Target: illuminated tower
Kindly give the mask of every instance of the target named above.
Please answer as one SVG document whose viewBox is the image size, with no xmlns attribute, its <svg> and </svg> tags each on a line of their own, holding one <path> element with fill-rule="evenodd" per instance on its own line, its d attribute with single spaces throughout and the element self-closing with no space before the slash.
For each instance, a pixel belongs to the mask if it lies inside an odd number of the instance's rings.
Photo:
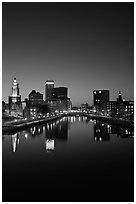
<svg viewBox="0 0 136 204">
<path fill-rule="evenodd" d="M 47 80 L 45 86 L 45 99 L 47 102 L 52 99 L 52 91 L 54 87 L 54 81 L 52 80 Z"/>
<path fill-rule="evenodd" d="M 19 94 L 19 83 L 18 85 L 17 81 L 15 77 L 12 84 L 12 87 L 11 96 L 9 96 L 9 108 L 10 112 L 12 115 L 17 116 L 18 114 L 20 115 L 22 111 L 21 98 L 21 96 Z"/>
<path fill-rule="evenodd" d="M 15 77 L 12 84 L 12 92 L 11 95 L 13 104 L 15 102 L 21 101 L 21 96 L 19 94 L 19 83 L 18 85 L 17 81 Z"/>
</svg>

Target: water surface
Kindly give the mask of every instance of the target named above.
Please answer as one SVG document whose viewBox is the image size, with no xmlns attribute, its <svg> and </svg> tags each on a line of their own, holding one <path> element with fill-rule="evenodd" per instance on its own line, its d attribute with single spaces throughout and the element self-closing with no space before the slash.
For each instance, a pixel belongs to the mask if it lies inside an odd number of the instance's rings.
<svg viewBox="0 0 136 204">
<path fill-rule="evenodd" d="M 63 201 L 116 201 L 133 201 L 134 193 L 133 183 L 134 177 L 134 145 L 133 132 L 127 129 L 113 126 L 97 121 L 91 121 L 84 117 L 64 117 L 59 120 L 42 125 L 30 128 L 14 134 L 3 135 L 2 139 L 3 143 L 2 167 L 3 189 L 2 187 L 3 201 Z"/>
</svg>

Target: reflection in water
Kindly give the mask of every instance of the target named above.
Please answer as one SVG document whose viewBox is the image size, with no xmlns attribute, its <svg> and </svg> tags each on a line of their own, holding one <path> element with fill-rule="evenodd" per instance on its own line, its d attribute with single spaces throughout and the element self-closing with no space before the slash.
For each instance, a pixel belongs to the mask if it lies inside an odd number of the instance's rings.
<svg viewBox="0 0 136 204">
<path fill-rule="evenodd" d="M 87 117 L 75 116 L 70 117 L 64 117 L 56 121 L 51 122 L 44 124 L 46 125 L 35 126 L 26 130 L 17 133 L 13 135 L 12 136 L 12 152 L 16 153 L 17 149 L 17 146 L 20 142 L 19 137 L 24 137 L 26 142 L 29 138 L 33 139 L 40 136 L 44 136 L 45 140 L 44 139 L 45 148 L 46 152 L 50 152 L 54 151 L 55 147 L 59 140 L 60 141 L 67 141 L 68 139 L 68 130 L 70 130 L 71 126 L 71 125 L 75 120 L 79 122 L 84 122 L 89 125 L 88 122 L 93 122 L 94 132 L 93 138 L 95 142 L 98 141 L 110 141 L 110 135 L 112 134 L 116 134 L 118 138 L 129 138 L 133 137 L 134 133 L 134 131 L 125 128 L 114 126 L 95 120 L 88 120 Z M 2 138 L 3 140 L 4 143 L 4 134 Z"/>
<path fill-rule="evenodd" d="M 27 140 L 28 138 L 28 133 L 25 133 L 24 135 Z"/>
<path fill-rule="evenodd" d="M 134 133 L 128 129 L 117 127 L 101 122 L 95 121 L 95 125 L 92 120 L 88 121 L 86 117 L 63 117 L 62 119 L 50 122 L 21 131 L 15 134 L 5 135 L 3 142 L 3 178 L 3 193 L 5 198 L 4 202 L 14 202 L 20 200 L 23 202 L 35 202 L 61 201 L 62 195 L 66 198 L 74 199 L 74 201 L 90 201 L 91 197 L 93 201 L 99 201 L 103 202 L 110 201 L 106 197 L 114 199 L 114 198 L 120 196 L 120 200 L 116 199 L 112 201 L 120 201 L 125 200 L 124 195 L 128 199 L 133 189 L 134 172 L 133 171 L 133 138 L 129 139 Z M 69 132 L 70 124 L 72 129 Z M 56 200 L 47 200 L 53 198 Z M 98 194 L 98 186 L 99 188 L 99 197 Z M 76 121 L 71 123 L 71 120 Z M 88 196 L 87 200 L 84 199 Z"/>
<path fill-rule="evenodd" d="M 46 131 L 45 138 L 45 148 L 47 152 L 54 150 L 55 146 L 55 144 L 54 140 L 57 141 L 57 140 L 62 141 L 67 141 L 68 137 L 68 127 L 69 121 L 68 123 L 68 118 L 65 117 L 59 120 L 49 124 L 48 122 L 45 126 Z"/>
<path fill-rule="evenodd" d="M 114 126 L 104 123 L 95 120 L 94 123 L 94 141 L 110 141 L 110 135 L 113 134 L 117 134 L 117 137 L 124 138 L 129 138 L 133 137 L 134 133 L 132 130 L 130 130 L 120 127 Z"/>
<path fill-rule="evenodd" d="M 36 138 L 35 137 L 40 135 L 43 131 L 43 127 L 41 126 L 35 126 L 31 128 L 26 131 L 27 133 L 27 135 L 31 136 L 32 138 Z"/>
<path fill-rule="evenodd" d="M 19 134 L 17 133 L 13 135 L 12 135 L 11 139 L 12 137 L 12 152 L 15 153 L 17 149 L 17 144 L 19 144 Z"/>
<path fill-rule="evenodd" d="M 111 127 L 110 126 L 105 124 L 98 121 L 95 121 L 94 128 L 94 141 L 109 141 L 110 139 L 110 135 Z"/>
<path fill-rule="evenodd" d="M 46 143 L 46 150 L 47 152 L 54 151 L 54 140 L 51 140 L 47 139 L 45 145 Z"/>
<path fill-rule="evenodd" d="M 118 128 L 117 131 L 117 137 L 122 138 L 128 138 L 131 137 L 129 138 L 133 137 L 134 133 L 132 130 L 130 130 L 122 128 Z"/>
</svg>

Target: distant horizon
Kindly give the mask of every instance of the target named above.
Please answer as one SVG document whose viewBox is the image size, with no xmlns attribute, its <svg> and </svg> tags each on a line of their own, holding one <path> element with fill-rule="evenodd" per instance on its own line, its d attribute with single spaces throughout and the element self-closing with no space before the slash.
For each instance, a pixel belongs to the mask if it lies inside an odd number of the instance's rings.
<svg viewBox="0 0 136 204">
<path fill-rule="evenodd" d="M 122 97 L 126 100 L 134 100 L 134 2 L 59 2 L 2 2 L 2 100 L 7 103 L 10 95 L 13 78 L 16 77 L 19 84 L 21 98 L 24 100 L 33 89 L 43 94 L 45 100 L 45 82 L 49 79 L 54 80 L 56 87 L 68 87 L 68 97 L 71 98 L 72 106 L 79 106 L 85 103 L 93 106 L 93 90 L 110 90 L 110 100 L 116 100 L 119 90 L 122 94 Z"/>
</svg>

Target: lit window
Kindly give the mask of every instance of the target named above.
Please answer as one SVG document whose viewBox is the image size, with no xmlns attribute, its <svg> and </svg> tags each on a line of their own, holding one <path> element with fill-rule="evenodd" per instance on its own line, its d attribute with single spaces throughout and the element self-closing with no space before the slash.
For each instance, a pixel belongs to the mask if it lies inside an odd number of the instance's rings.
<svg viewBox="0 0 136 204">
<path fill-rule="evenodd" d="M 98 92 L 101 93 L 101 91 Z"/>
<path fill-rule="evenodd" d="M 94 94 L 96 94 L 96 91 L 94 91 Z"/>
</svg>

